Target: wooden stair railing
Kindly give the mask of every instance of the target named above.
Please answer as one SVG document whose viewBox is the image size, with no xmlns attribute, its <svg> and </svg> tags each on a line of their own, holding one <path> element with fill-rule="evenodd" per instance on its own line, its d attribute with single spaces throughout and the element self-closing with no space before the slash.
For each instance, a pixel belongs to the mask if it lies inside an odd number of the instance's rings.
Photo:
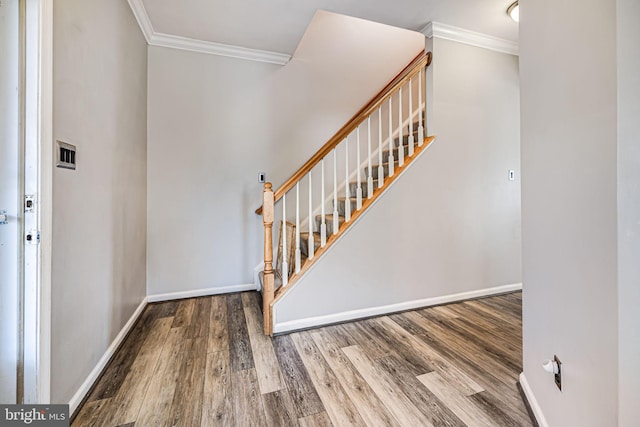
<svg viewBox="0 0 640 427">
<path fill-rule="evenodd" d="M 435 138 L 426 136 L 425 128 L 426 94 L 426 67 L 431 64 L 432 53 L 422 51 L 410 63 L 358 112 L 296 172 L 274 192 L 271 183 L 264 184 L 263 204 L 255 213 L 263 215 L 264 235 L 263 310 L 265 335 L 273 335 L 273 305 L 303 274 L 374 201 Z M 301 233 L 300 198 L 300 183 L 306 176 L 308 185 L 308 217 L 301 220 L 307 222 L 308 232 Z M 333 178 L 332 185 L 333 213 L 326 215 L 325 163 L 332 165 Z M 321 168 L 319 214 L 314 218 L 312 171 L 318 164 Z M 273 226 L 276 221 L 276 205 L 280 200 L 282 210 L 277 257 L 275 269 L 273 263 Z M 344 199 L 338 195 L 338 161 L 338 146 L 344 142 Z M 287 193 L 295 188 L 295 225 L 287 221 Z M 372 120 L 377 123 L 377 151 L 378 165 L 374 169 L 372 146 Z M 353 148 L 349 149 L 349 139 L 355 136 L 356 172 L 350 170 L 349 155 Z M 367 144 L 366 159 L 361 164 L 361 127 L 365 128 Z M 418 86 L 418 106 L 414 108 L 414 94 L 413 85 L 416 75 Z M 408 114 L 403 114 L 403 91 L 408 101 Z M 276 290 L 276 274 L 279 270 L 281 286 Z M 295 236 L 288 236 L 290 227 L 294 230 Z M 361 174 L 363 168 L 366 179 L 364 183 Z M 358 181 L 349 182 L 354 174 Z M 314 231 L 315 224 L 320 232 Z M 386 125 L 386 132 L 383 136 L 383 129 Z M 394 125 L 394 115 L 398 121 Z M 386 111 L 383 118 L 383 107 Z"/>
</svg>

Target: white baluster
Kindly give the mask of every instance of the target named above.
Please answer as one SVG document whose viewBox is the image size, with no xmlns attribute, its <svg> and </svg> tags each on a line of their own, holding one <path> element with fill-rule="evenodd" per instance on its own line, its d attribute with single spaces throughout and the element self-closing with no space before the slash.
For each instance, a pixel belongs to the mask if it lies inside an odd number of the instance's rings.
<svg viewBox="0 0 640 427">
<path fill-rule="evenodd" d="M 301 267 L 301 261 L 300 238 L 300 202 L 299 185 L 299 181 L 296 185 L 296 240 L 295 263 L 295 272 L 299 274 Z"/>
<path fill-rule="evenodd" d="M 367 190 L 368 188 L 367 199 L 371 199 L 373 194 L 373 190 L 374 186 L 373 187 L 372 166 L 372 162 L 371 155 L 372 157 L 371 148 L 371 117 L 369 116 L 367 120 L 368 136 L 368 171 Z"/>
<path fill-rule="evenodd" d="M 389 155 L 388 159 L 389 169 L 389 177 L 392 177 L 394 174 L 394 166 L 395 161 L 393 153 L 394 148 L 393 145 L 392 128 L 393 130 L 392 117 L 392 96 L 390 96 L 388 105 L 389 109 L 388 120 L 389 121 L 388 126 L 388 135 L 389 133 L 388 139 Z"/>
<path fill-rule="evenodd" d="M 308 243 L 308 259 L 310 260 L 314 258 L 315 243 L 314 230 L 312 218 L 313 214 L 312 197 L 312 176 L 310 171 L 308 175 L 309 189 L 309 193 L 308 197 L 309 201 L 308 205 L 308 226 L 309 230 Z"/>
<path fill-rule="evenodd" d="M 384 184 L 384 170 L 383 163 L 382 140 L 382 106 L 380 106 L 378 110 L 378 140 L 379 144 L 378 151 L 378 163 L 379 161 L 378 170 L 378 188 L 382 188 Z"/>
<path fill-rule="evenodd" d="M 413 157 L 414 151 L 414 146 L 413 123 L 413 114 L 412 91 L 412 78 L 409 78 L 409 114 L 408 133 L 409 131 L 408 140 L 408 155 Z"/>
<path fill-rule="evenodd" d="M 326 229 L 325 206 L 325 176 L 324 157 L 321 162 L 321 180 L 322 178 L 321 187 L 321 224 L 320 228 L 321 240 L 321 247 L 324 247 L 326 244 Z"/>
<path fill-rule="evenodd" d="M 357 184 L 356 199 L 357 197 L 356 204 L 356 209 L 359 210 L 362 208 L 362 197 L 361 176 L 361 172 L 360 149 L 360 130 L 359 125 L 356 130 L 357 155 Z"/>
<path fill-rule="evenodd" d="M 288 274 L 289 272 L 287 252 L 287 231 L 286 208 L 286 194 L 284 194 L 282 199 L 283 213 L 283 217 L 281 229 L 282 237 L 282 257 L 282 272 L 281 270 L 282 278 L 282 285 L 283 287 L 287 286 L 288 282 Z"/>
<path fill-rule="evenodd" d="M 345 214 L 345 220 L 346 222 L 350 221 L 351 217 L 351 205 L 350 196 L 349 173 L 349 146 L 348 135 L 345 139 L 345 208 L 344 206 Z"/>
<path fill-rule="evenodd" d="M 422 92 L 422 69 L 420 69 L 418 75 L 419 89 L 418 87 L 419 105 L 419 116 L 418 139 L 418 146 L 421 147 L 424 143 L 425 136 L 424 132 L 423 121 L 423 115 Z"/>
<path fill-rule="evenodd" d="M 338 233 L 339 223 L 338 209 L 337 207 L 338 203 L 337 194 L 337 159 L 336 148 L 334 148 L 333 153 L 333 162 L 334 182 L 333 180 L 334 186 L 334 200 L 333 207 L 334 205 L 333 216 L 333 233 L 334 235 Z"/>
<path fill-rule="evenodd" d="M 399 135 L 398 136 L 399 141 L 398 144 L 399 166 L 404 166 L 404 156 L 403 137 L 402 114 L 402 88 L 400 88 L 398 92 L 399 92 L 399 107 L 398 118 L 399 116 L 398 131 Z"/>
</svg>

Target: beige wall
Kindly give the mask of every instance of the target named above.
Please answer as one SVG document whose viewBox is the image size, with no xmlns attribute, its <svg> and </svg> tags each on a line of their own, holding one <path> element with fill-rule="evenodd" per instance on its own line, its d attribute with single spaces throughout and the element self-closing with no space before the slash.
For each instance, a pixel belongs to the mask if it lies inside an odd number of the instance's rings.
<svg viewBox="0 0 640 427">
<path fill-rule="evenodd" d="M 524 375 L 550 426 L 618 426 L 618 255 L 617 169 L 618 143 L 616 61 L 616 0 L 569 0 L 562 2 L 551 0 L 521 2 L 520 40 L 522 143 L 523 280 L 524 284 L 523 321 Z M 542 362 L 556 354 L 563 363 L 563 391 L 557 389 L 551 376 L 542 369 Z"/>
<path fill-rule="evenodd" d="M 640 143 L 638 137 L 640 133 L 640 57 L 638 53 L 638 43 L 640 39 L 640 27 L 637 22 L 637 18 L 640 14 L 640 0 L 618 0 L 616 4 L 617 12 L 617 63 L 618 97 L 617 109 L 618 119 L 618 258 L 619 272 L 618 280 L 619 328 L 619 426 L 634 426 L 640 418 L 640 343 L 640 261 L 640 159 Z"/>
<path fill-rule="evenodd" d="M 307 31 L 291 62 L 284 67 L 236 59 L 155 47 L 149 48 L 148 257 L 148 295 L 204 290 L 215 292 L 235 290 L 252 286 L 254 269 L 262 259 L 262 218 L 254 213 L 262 199 L 262 185 L 257 182 L 258 172 L 266 172 L 267 178 L 277 187 L 292 174 L 419 52 L 423 44 L 423 37 L 417 33 L 322 11 Z"/>
<path fill-rule="evenodd" d="M 370 309 L 396 304 L 402 305 L 414 301 L 482 290 L 521 282 L 520 197 L 519 164 L 519 85 L 517 57 L 441 39 L 428 42 L 434 52 L 430 74 L 432 81 L 429 116 L 429 133 L 438 136 L 432 146 L 316 265 L 276 307 L 277 323 L 291 322 L 288 326 L 302 325 L 314 316 L 328 316 L 324 319 L 347 320 L 340 315 L 371 315 Z M 516 181 L 508 181 L 508 169 L 516 170 Z"/>
<path fill-rule="evenodd" d="M 54 169 L 53 189 L 52 342 L 52 402 L 68 403 L 145 296 L 146 226 L 146 146 L 147 46 L 126 0 L 65 0 L 54 2 L 54 138 L 77 145 L 77 171 Z"/>
</svg>

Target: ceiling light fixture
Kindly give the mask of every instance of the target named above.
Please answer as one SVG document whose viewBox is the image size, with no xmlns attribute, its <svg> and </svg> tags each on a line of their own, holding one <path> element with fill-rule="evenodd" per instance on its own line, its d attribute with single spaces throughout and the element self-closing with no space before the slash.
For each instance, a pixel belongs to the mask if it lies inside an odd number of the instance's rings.
<svg viewBox="0 0 640 427">
<path fill-rule="evenodd" d="M 514 3 L 509 6 L 507 10 L 507 14 L 516 22 L 519 22 L 519 5 L 518 1 L 515 1 Z"/>
</svg>

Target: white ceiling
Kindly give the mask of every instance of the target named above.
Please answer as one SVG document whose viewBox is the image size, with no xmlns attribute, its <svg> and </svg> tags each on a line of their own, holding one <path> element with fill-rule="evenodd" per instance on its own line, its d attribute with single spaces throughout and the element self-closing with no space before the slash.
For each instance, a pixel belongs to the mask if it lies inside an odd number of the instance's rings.
<svg viewBox="0 0 640 427">
<path fill-rule="evenodd" d="M 518 41 L 518 26 L 506 15 L 506 9 L 514 0 L 142 0 L 155 32 L 174 35 L 212 42 L 289 54 L 293 53 L 316 10 L 321 9 L 408 29 L 419 31 L 431 20 L 513 41 Z"/>
</svg>

